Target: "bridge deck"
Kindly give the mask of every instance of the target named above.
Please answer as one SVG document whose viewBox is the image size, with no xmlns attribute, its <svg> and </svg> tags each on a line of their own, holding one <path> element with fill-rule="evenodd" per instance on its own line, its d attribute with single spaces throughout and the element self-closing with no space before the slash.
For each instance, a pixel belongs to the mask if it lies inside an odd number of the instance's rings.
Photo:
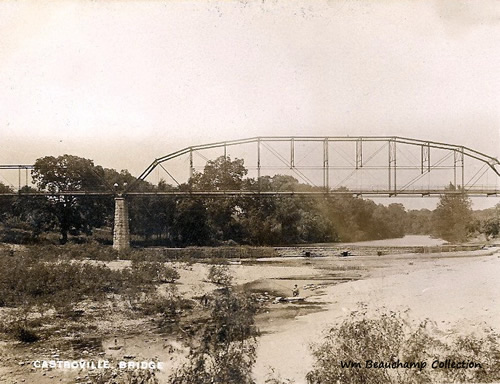
<svg viewBox="0 0 500 384">
<path fill-rule="evenodd" d="M 349 196 L 381 196 L 392 197 L 396 196 L 413 197 L 418 197 L 448 195 L 462 195 L 462 190 L 419 189 L 407 190 L 365 190 L 331 191 L 251 191 L 246 190 L 236 191 L 156 191 L 126 192 L 123 196 L 162 196 L 185 197 L 256 197 L 260 196 L 265 197 L 285 196 L 308 197 Z M 54 192 L 38 191 L 36 192 L 14 192 L 0 193 L 0 197 L 41 196 L 89 196 L 102 197 L 121 196 L 122 194 L 116 193 L 109 191 L 72 191 Z M 468 196 L 500 196 L 500 189 L 482 189 L 466 189 L 465 192 Z"/>
</svg>

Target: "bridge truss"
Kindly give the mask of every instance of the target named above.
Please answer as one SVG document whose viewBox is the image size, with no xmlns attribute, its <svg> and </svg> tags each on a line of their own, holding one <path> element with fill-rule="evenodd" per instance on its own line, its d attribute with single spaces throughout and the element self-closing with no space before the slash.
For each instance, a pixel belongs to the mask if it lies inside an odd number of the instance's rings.
<svg viewBox="0 0 500 384">
<path fill-rule="evenodd" d="M 259 194 L 264 195 L 329 195 L 348 194 L 372 196 L 427 196 L 458 193 L 480 196 L 499 195 L 500 162 L 496 158 L 465 146 L 393 136 L 320 137 L 304 136 L 287 137 L 263 136 L 187 147 L 154 160 L 138 178 L 145 181 L 156 171 L 162 170 L 169 180 L 179 184 L 179 179 L 186 180 L 216 156 L 228 157 L 235 154 L 244 160 L 250 175 L 259 180 L 264 176 L 287 174 L 293 176 L 303 183 L 316 187 L 313 191 L 223 191 L 188 191 L 180 193 L 217 196 Z M 180 177 L 173 175 L 182 168 L 182 163 L 189 167 Z M 457 188 L 453 190 L 445 188 L 451 183 Z M 180 194 L 170 190 L 161 194 Z M 202 159 L 201 165 L 196 164 L 197 157 Z M 133 184 L 127 193 L 133 195 Z M 187 161 L 177 161 L 187 157 Z"/>
<path fill-rule="evenodd" d="M 18 171 L 18 186 L 16 195 L 70 195 L 79 196 L 154 195 L 216 197 L 243 196 L 302 196 L 313 197 L 346 195 L 367 196 L 438 196 L 444 194 L 460 194 L 465 192 L 471 196 L 500 196 L 500 162 L 494 157 L 465 146 L 393 136 L 318 137 L 314 136 L 263 136 L 191 146 L 155 159 L 126 190 L 74 191 L 46 192 L 21 189 L 23 176 L 27 185 L 32 165 L 0 165 L 0 171 Z M 213 190 L 207 191 L 191 190 L 184 185 L 192 175 L 203 170 L 207 163 L 221 156 L 228 159 L 243 158 L 250 177 L 257 181 L 256 187 L 248 190 Z M 289 175 L 312 188 L 305 190 L 262 190 L 260 182 L 264 178 L 271 178 L 277 175 Z M 153 182 L 154 174 L 160 181 L 160 171 L 167 181 L 180 187 L 167 190 L 138 190 L 137 186 L 141 180 Z M 0 195 L 15 195 L 8 191 Z M 446 188 L 451 184 L 455 185 L 455 189 Z"/>
</svg>

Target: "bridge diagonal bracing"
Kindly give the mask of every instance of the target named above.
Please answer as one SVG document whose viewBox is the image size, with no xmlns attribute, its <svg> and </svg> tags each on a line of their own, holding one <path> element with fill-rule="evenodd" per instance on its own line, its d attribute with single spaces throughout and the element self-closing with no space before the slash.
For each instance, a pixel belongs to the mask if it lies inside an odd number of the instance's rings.
<svg viewBox="0 0 500 384">
<path fill-rule="evenodd" d="M 341 188 L 346 188 L 354 194 L 372 196 L 378 195 L 393 196 L 401 195 L 427 196 L 445 192 L 450 183 L 461 190 L 471 194 L 489 196 L 498 194 L 498 184 L 500 176 L 500 163 L 496 158 L 466 146 L 433 141 L 414 139 L 396 136 L 290 136 L 261 136 L 235 140 L 223 141 L 187 147 L 156 159 L 143 171 L 137 180 L 149 180 L 155 170 L 164 170 L 168 181 L 177 184 L 185 183 L 196 172 L 202 170 L 208 161 L 220 156 L 244 159 L 249 175 L 257 180 L 264 176 L 272 177 L 279 174 L 286 174 L 314 188 L 313 194 L 330 194 Z M 174 162 L 187 155 L 189 168 L 184 170 Z M 125 193 L 133 193 L 135 185 L 133 183 Z M 234 191 L 227 191 L 226 195 L 237 193 Z M 194 192 L 188 190 L 183 193 L 190 194 Z M 218 191 L 196 191 L 209 193 Z M 259 186 L 258 192 L 263 193 Z"/>
</svg>

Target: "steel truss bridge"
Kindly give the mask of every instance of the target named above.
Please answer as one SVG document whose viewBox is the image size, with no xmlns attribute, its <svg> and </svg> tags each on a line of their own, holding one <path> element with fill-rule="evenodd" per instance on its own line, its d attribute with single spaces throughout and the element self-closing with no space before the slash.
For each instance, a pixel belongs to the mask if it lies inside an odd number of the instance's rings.
<svg viewBox="0 0 500 384">
<path fill-rule="evenodd" d="M 498 159 L 466 146 L 394 136 L 387 137 L 381 136 L 330 137 L 304 136 L 285 137 L 281 136 L 263 136 L 191 146 L 155 159 L 132 184 L 119 191 L 109 188 L 98 191 L 85 190 L 52 192 L 42 191 L 23 192 L 21 187 L 23 175 L 27 186 L 32 165 L 0 165 L 0 171 L 18 171 L 18 191 L 4 193 L 0 195 L 21 196 L 65 195 L 80 196 L 138 196 L 157 195 L 187 197 L 284 196 L 323 197 L 345 195 L 381 197 L 434 196 L 466 193 L 471 196 L 500 196 L 500 163 Z M 184 185 L 190 177 L 220 156 L 243 159 L 249 176 L 256 181 L 252 188 L 241 190 L 191 190 Z M 277 175 L 288 175 L 313 188 L 290 190 L 265 190 L 261 185 L 265 178 L 272 178 Z M 169 190 L 139 190 L 140 181 L 151 181 L 155 174 L 160 172 L 180 187 Z M 451 183 L 457 188 L 448 188 Z"/>
</svg>

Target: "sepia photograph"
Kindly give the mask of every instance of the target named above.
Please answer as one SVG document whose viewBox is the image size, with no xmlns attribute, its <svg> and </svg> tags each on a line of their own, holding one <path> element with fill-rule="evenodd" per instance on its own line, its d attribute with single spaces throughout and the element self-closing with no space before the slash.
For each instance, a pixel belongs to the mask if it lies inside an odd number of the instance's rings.
<svg viewBox="0 0 500 384">
<path fill-rule="evenodd" d="M 0 0 L 0 384 L 383 384 L 500 383 L 500 4 L 499 0 Z"/>
</svg>

